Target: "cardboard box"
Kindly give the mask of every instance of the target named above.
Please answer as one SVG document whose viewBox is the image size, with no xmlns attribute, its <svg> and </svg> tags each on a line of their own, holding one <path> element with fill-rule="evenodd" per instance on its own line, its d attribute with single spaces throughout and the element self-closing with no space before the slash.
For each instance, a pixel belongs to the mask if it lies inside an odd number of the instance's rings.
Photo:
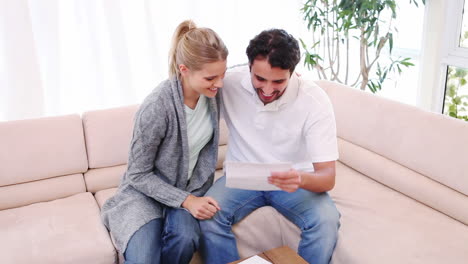
<svg viewBox="0 0 468 264">
<path fill-rule="evenodd" d="M 264 252 L 257 255 L 272 263 L 275 264 L 306 264 L 308 263 L 293 250 L 286 246 L 285 246 L 273 249 Z M 244 259 L 229 263 L 230 264 L 236 264 L 246 259 Z"/>
</svg>

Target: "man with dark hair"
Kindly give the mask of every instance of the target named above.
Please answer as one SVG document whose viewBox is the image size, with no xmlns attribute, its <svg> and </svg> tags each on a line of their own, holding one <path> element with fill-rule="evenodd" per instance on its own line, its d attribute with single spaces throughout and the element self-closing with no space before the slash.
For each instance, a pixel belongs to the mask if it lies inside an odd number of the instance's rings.
<svg viewBox="0 0 468 264">
<path fill-rule="evenodd" d="M 338 158 L 335 120 L 332 106 L 325 92 L 312 82 L 308 82 L 298 77 L 294 70 L 301 57 L 297 40 L 283 30 L 273 29 L 264 31 L 251 40 L 247 49 L 250 67 L 237 67 L 227 72 L 224 81 L 224 87 L 219 95 L 221 111 L 229 130 L 229 141 L 226 161 L 262 163 L 292 162 L 294 168 L 286 172 L 273 172 L 268 180 L 283 191 L 258 191 L 227 188 L 225 176 L 221 177 L 206 194 L 218 201 L 221 209 L 212 219 L 201 221 L 202 235 L 202 252 L 206 263 L 228 263 L 239 259 L 235 238 L 231 230 L 232 226 L 257 208 L 268 205 L 273 207 L 301 229 L 302 234 L 297 253 L 310 263 L 319 264 L 329 263 L 337 240 L 339 224 L 339 213 L 327 192 L 335 186 L 335 162 Z"/>
</svg>

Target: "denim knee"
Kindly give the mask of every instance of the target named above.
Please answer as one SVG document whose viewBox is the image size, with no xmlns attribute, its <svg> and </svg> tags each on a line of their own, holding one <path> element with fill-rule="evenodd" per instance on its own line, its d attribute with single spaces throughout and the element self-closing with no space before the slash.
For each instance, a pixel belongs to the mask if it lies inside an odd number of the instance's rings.
<svg viewBox="0 0 468 264">
<path fill-rule="evenodd" d="M 215 230 L 224 229 L 222 230 L 226 229 L 230 230 L 232 226 L 232 221 L 221 211 L 219 211 L 210 219 L 200 221 L 200 227 L 202 231 L 203 232 L 207 232 Z"/>
<path fill-rule="evenodd" d="M 336 239 L 338 235 L 338 231 L 340 224 L 340 216 L 339 212 L 335 209 L 336 210 L 330 210 L 326 212 L 323 212 L 315 217 L 315 221 L 313 223 L 309 223 L 307 227 L 302 231 L 311 231 L 312 229 L 322 234 L 327 237 L 331 238 Z"/>
<path fill-rule="evenodd" d="M 167 241 L 171 241 L 170 243 L 182 248 L 198 248 L 200 239 L 200 234 L 196 232 L 192 231 L 187 232 L 187 230 L 183 230 L 186 232 L 180 232 L 180 230 L 171 230 L 164 234 L 164 240 Z"/>
<path fill-rule="evenodd" d="M 219 224 L 213 219 L 217 216 L 214 216 L 213 218 L 200 221 L 200 228 L 202 233 L 209 232 L 215 230 L 219 228 Z"/>
</svg>

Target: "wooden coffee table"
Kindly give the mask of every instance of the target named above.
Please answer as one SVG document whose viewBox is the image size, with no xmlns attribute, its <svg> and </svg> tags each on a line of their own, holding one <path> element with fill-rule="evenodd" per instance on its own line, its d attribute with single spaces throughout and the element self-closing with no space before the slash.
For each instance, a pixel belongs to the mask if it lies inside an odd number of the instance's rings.
<svg viewBox="0 0 468 264">
<path fill-rule="evenodd" d="M 293 250 L 286 246 L 282 246 L 284 247 L 275 248 L 264 252 L 257 255 L 268 261 L 273 263 L 274 264 L 307 264 L 307 262 L 302 258 Z M 242 259 L 237 261 L 229 263 L 230 264 L 236 264 L 246 259 Z"/>
</svg>

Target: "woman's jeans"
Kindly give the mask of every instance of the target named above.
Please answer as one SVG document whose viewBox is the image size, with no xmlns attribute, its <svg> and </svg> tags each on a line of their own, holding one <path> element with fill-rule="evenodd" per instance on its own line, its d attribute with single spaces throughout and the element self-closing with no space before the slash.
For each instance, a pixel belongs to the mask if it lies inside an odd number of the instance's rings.
<svg viewBox="0 0 468 264">
<path fill-rule="evenodd" d="M 256 209 L 265 206 L 271 206 L 301 229 L 301 238 L 297 252 L 309 263 L 320 264 L 329 263 L 337 240 L 340 215 L 331 199 L 327 193 L 316 193 L 300 189 L 292 193 L 281 191 L 254 191 L 229 188 L 225 187 L 225 177 L 221 177 L 204 196 L 213 197 L 219 204 L 221 209 L 212 219 L 200 221 L 200 226 L 202 231 L 201 250 L 206 264 L 228 263 L 239 259 L 239 256 L 234 235 L 231 230 L 232 226 Z"/>
<path fill-rule="evenodd" d="M 174 263 L 189 263 L 194 253 L 198 248 L 200 236 L 200 229 L 198 221 L 190 213 L 184 209 L 169 208 L 165 208 L 165 218 L 154 219 L 143 226 L 131 237 L 124 254 L 125 260 L 125 264 L 157 264 L 161 263 L 165 264 Z"/>
</svg>

